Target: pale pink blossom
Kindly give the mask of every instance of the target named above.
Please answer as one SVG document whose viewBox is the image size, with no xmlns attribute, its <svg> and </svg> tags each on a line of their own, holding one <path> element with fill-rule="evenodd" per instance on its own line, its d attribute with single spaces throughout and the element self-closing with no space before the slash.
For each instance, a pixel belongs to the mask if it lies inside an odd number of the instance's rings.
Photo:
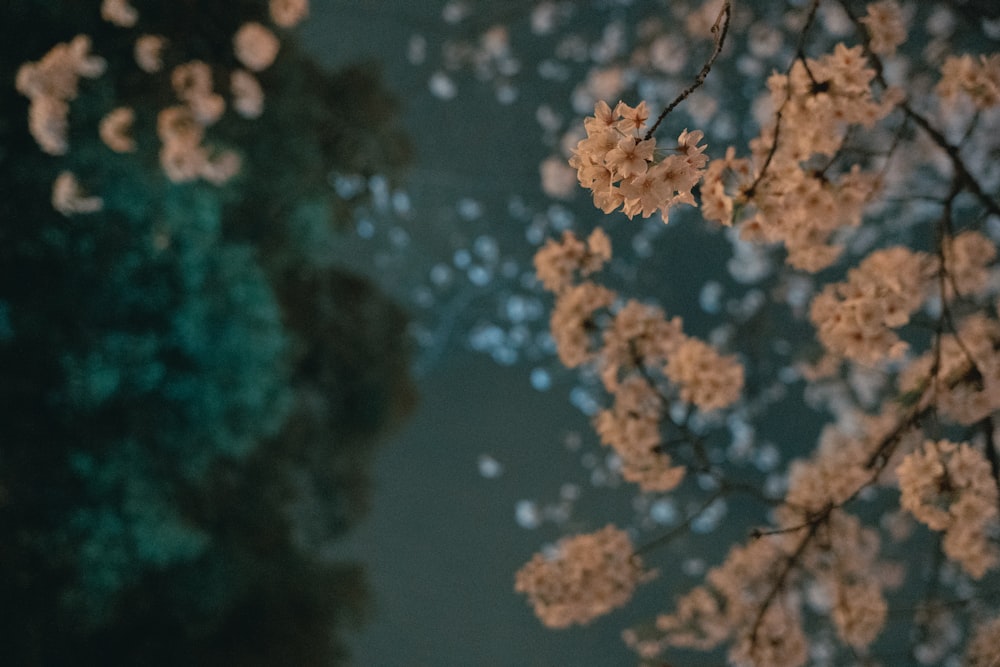
<svg viewBox="0 0 1000 667">
<path fill-rule="evenodd" d="M 988 527 L 996 523 L 998 515 L 998 489 L 989 463 L 982 453 L 968 444 L 942 440 L 937 442 L 927 441 L 921 449 L 906 456 L 897 469 L 901 493 L 900 504 L 931 529 L 944 532 L 943 549 L 947 556 L 961 565 L 971 577 L 979 579 L 989 570 L 1000 564 L 1000 551 L 988 538 Z"/>
<path fill-rule="evenodd" d="M 264 105 L 264 95 L 262 87 L 254 75 L 242 69 L 237 69 L 232 72 L 230 88 L 233 96 L 233 108 L 242 117 L 250 119 L 258 118 L 263 113 Z"/>
<path fill-rule="evenodd" d="M 140 69 L 147 73 L 156 73 L 163 69 L 162 53 L 167 43 L 166 38 L 158 35 L 146 34 L 141 36 L 136 39 L 134 47 L 134 57 L 136 62 Z"/>
<path fill-rule="evenodd" d="M 136 143 L 130 134 L 135 116 L 134 110 L 129 107 L 118 107 L 107 114 L 99 123 L 99 133 L 103 142 L 114 151 L 120 153 L 132 152 L 136 150 Z"/>
<path fill-rule="evenodd" d="M 54 209 L 66 216 L 81 213 L 90 213 L 100 211 L 103 207 L 103 200 L 99 197 L 87 195 L 73 173 L 68 171 L 63 171 L 57 176 L 52 189 L 52 205 Z"/>
<path fill-rule="evenodd" d="M 273 64 L 280 47 L 280 43 L 277 37 L 269 30 L 261 24 L 254 22 L 247 22 L 240 27 L 233 38 L 234 50 L 237 59 L 248 69 L 255 72 L 265 70 Z"/>
<path fill-rule="evenodd" d="M 588 276 L 600 270 L 605 263 L 610 260 L 612 249 L 606 233 L 598 226 L 592 232 L 585 243 L 577 238 L 571 231 L 565 231 L 560 242 L 550 238 L 535 254 L 534 263 L 537 278 L 548 291 L 558 293 L 571 286 L 576 282 L 577 276 Z"/>
<path fill-rule="evenodd" d="M 907 22 L 902 8 L 896 0 L 881 0 L 866 6 L 867 14 L 859 20 L 866 27 L 869 37 L 869 47 L 873 53 L 881 55 L 891 55 L 895 53 L 898 46 L 905 42 L 907 35 Z"/>
<path fill-rule="evenodd" d="M 306 18 L 309 12 L 309 0 L 269 0 L 269 11 L 272 21 L 277 25 L 284 28 L 291 28 L 297 25 Z"/>
<path fill-rule="evenodd" d="M 103 0 L 101 6 L 101 15 L 103 19 L 119 27 L 128 28 L 134 26 L 138 20 L 139 16 L 138 11 L 129 2 L 129 0 Z"/>
<path fill-rule="evenodd" d="M 552 555 L 537 554 L 516 573 L 515 590 L 526 595 L 538 618 L 548 627 L 563 628 L 576 624 L 586 624 L 628 602 L 639 584 L 649 580 L 653 573 L 644 569 L 641 559 L 635 554 L 629 534 L 610 525 L 596 532 L 561 539 Z"/>
<path fill-rule="evenodd" d="M 30 99 L 29 116 L 29 130 L 43 151 L 53 155 L 64 155 L 68 149 L 68 126 L 69 102 L 77 98 L 79 78 L 98 78 L 104 71 L 107 63 L 104 59 L 90 53 L 91 42 L 88 35 L 77 35 L 71 42 L 56 44 L 40 61 L 23 63 L 15 75 L 15 88 Z"/>
</svg>

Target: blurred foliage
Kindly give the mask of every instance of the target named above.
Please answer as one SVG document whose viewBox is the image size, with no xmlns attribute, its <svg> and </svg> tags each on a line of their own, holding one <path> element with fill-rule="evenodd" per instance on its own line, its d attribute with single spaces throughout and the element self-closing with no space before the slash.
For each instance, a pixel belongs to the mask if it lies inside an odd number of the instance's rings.
<svg viewBox="0 0 1000 667">
<path fill-rule="evenodd" d="M 335 239 L 336 230 L 349 222 L 352 202 L 337 198 L 327 181 L 329 173 L 390 174 L 405 163 L 409 149 L 396 124 L 396 109 L 371 66 L 330 73 L 315 65 L 286 34 L 276 64 L 259 76 L 266 95 L 264 116 L 253 122 L 228 113 L 208 131 L 208 143 L 241 153 L 244 170 L 226 186 L 168 182 L 157 163 L 156 111 L 174 103 L 169 68 L 197 57 L 212 64 L 218 89 L 235 66 L 230 37 L 245 20 L 267 21 L 266 1 L 133 2 L 141 16 L 136 29 L 122 29 L 100 21 L 98 0 L 15 0 L 4 3 L 0 25 L 0 532 L 0 635 L 4 664 L 325 665 L 344 655 L 336 624 L 361 618 L 365 589 L 359 568 L 326 560 L 321 550 L 364 511 L 371 446 L 413 406 L 402 312 L 371 284 L 340 271 L 310 250 L 308 239 Z M 70 113 L 70 152 L 58 158 L 43 154 L 27 131 L 28 102 L 13 87 L 17 67 L 82 32 L 93 37 L 92 51 L 108 60 L 108 71 L 97 80 L 84 80 Z M 101 212 L 64 218 L 50 206 L 52 181 L 66 168 L 105 203 Z M 97 137 L 97 121 L 121 104 L 135 108 L 138 153 L 112 153 Z M 146 32 L 169 38 L 163 73 L 146 75 L 132 61 L 133 39 Z"/>
</svg>

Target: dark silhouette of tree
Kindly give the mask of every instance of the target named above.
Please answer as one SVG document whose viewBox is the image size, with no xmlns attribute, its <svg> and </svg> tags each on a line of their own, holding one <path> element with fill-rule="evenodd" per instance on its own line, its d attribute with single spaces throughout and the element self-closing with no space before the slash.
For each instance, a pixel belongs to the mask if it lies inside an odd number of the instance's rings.
<svg viewBox="0 0 1000 667">
<path fill-rule="evenodd" d="M 362 619 L 365 594 L 361 568 L 324 559 L 321 548 L 346 530 L 365 509 L 371 448 L 412 406 L 403 312 L 368 282 L 308 256 L 303 238 L 335 230 L 349 221 L 353 202 L 338 199 L 326 180 L 330 171 L 368 175 L 397 171 L 408 157 L 406 143 L 395 123 L 396 109 L 372 66 L 327 73 L 308 58 L 285 33 L 276 63 L 259 77 L 266 96 L 263 116 L 251 121 L 229 112 L 206 132 L 212 145 L 239 153 L 242 170 L 226 184 L 170 182 L 159 165 L 156 112 L 177 102 L 170 84 L 170 68 L 197 58 L 210 64 L 220 92 L 235 66 L 231 36 L 244 21 L 267 22 L 267 2 L 134 2 L 141 18 L 134 30 L 101 21 L 98 2 L 6 2 L 0 29 L 0 608 L 0 639 L 6 664 L 327 665 L 345 656 L 338 627 Z M 28 131 L 28 100 L 14 89 L 17 68 L 78 34 L 90 35 L 93 51 L 109 63 L 103 76 L 82 82 L 69 116 L 69 152 L 57 158 L 42 152 Z M 99 212 L 65 217 L 51 206 L 52 182 L 62 170 L 71 170 L 104 204 Z M 134 108 L 137 153 L 115 154 L 98 139 L 97 122 L 117 105 Z M 168 38 L 164 72 L 150 75 L 137 68 L 131 52 L 137 34 L 156 33 Z"/>
</svg>

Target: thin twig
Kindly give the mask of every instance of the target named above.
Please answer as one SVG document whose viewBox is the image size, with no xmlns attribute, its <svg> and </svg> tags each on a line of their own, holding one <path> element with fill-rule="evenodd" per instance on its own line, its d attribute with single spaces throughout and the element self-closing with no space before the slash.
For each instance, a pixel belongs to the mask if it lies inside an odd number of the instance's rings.
<svg viewBox="0 0 1000 667">
<path fill-rule="evenodd" d="M 752 183 L 743 193 L 747 200 L 752 198 L 758 186 L 763 179 L 772 161 L 777 150 L 784 108 L 792 96 L 788 93 L 775 113 L 774 132 L 771 145 L 759 172 Z M 813 0 L 809 9 L 796 46 L 795 57 L 789 65 L 785 73 L 786 78 L 790 77 L 795 62 L 801 62 L 814 86 L 818 85 L 809 69 L 805 55 L 805 42 L 806 36 L 816 16 L 820 0 Z M 790 80 L 786 85 L 790 88 Z"/>
<path fill-rule="evenodd" d="M 1000 203 L 986 193 L 982 186 L 972 175 L 964 163 L 957 146 L 949 142 L 942 132 L 935 127 L 927 118 L 912 107 L 905 99 L 898 106 L 908 118 L 918 125 L 949 157 L 957 176 L 968 189 L 990 213 L 1000 216 Z M 884 68 L 880 57 L 871 51 L 868 34 L 857 15 L 853 12 L 847 0 L 840 0 L 840 4 L 853 22 L 861 37 L 866 54 L 876 73 L 875 79 L 885 89 L 890 88 L 884 76 Z"/>
<path fill-rule="evenodd" d="M 718 16 L 711 29 L 715 38 L 713 52 L 703 66 L 693 82 L 673 101 L 664 109 L 644 136 L 644 140 L 650 140 L 660 124 L 670 112 L 693 92 L 703 84 L 715 61 L 722 50 L 728 30 L 731 16 L 731 0 L 725 0 Z"/>
<path fill-rule="evenodd" d="M 761 605 L 752 627 L 750 637 L 751 643 L 755 643 L 760 626 L 768 609 L 784 586 L 786 580 L 794 569 L 799 559 L 818 530 L 821 524 L 818 522 L 813 524 L 796 548 L 794 552 L 785 558 L 781 570 Z M 830 517 L 828 512 L 825 517 Z"/>
<path fill-rule="evenodd" d="M 634 550 L 634 554 L 638 555 L 649 551 L 664 544 L 668 543 L 680 535 L 688 531 L 692 523 L 714 503 L 725 496 L 726 492 L 721 489 L 710 496 L 694 511 L 689 514 L 683 522 L 663 535 L 649 542 L 638 547 Z"/>
</svg>

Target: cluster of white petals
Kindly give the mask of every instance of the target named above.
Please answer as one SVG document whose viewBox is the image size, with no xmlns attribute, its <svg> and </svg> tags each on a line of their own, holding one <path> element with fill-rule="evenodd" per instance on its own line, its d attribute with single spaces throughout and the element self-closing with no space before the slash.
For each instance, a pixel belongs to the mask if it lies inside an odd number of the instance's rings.
<svg viewBox="0 0 1000 667">
<path fill-rule="evenodd" d="M 807 575 L 825 591 L 830 607 L 820 610 L 828 613 L 840 639 L 857 650 L 864 649 L 873 643 L 885 625 L 888 613 L 884 590 L 889 582 L 881 574 L 878 561 L 880 542 L 878 531 L 863 526 L 857 516 L 834 510 L 819 529 L 815 544 L 804 552 L 802 566 Z"/>
<path fill-rule="evenodd" d="M 666 223 L 670 207 L 679 204 L 697 205 L 690 190 L 700 181 L 708 160 L 704 145 L 698 145 L 704 133 L 684 131 L 679 137 L 677 144 L 667 155 L 657 155 L 656 138 L 645 138 L 642 133 L 649 115 L 645 101 L 634 108 L 620 101 L 613 110 L 602 100 L 595 106 L 595 115 L 584 120 L 587 137 L 577 144 L 569 163 L 576 170 L 579 184 L 592 191 L 595 205 L 607 214 L 621 208 L 629 218 L 640 215 L 646 219 L 658 210 Z"/>
<path fill-rule="evenodd" d="M 770 599 L 770 607 L 777 608 L 775 614 L 788 621 L 785 631 L 790 645 L 786 649 L 781 636 L 768 637 L 766 641 L 774 644 L 769 649 L 775 655 L 794 657 L 798 655 L 796 648 L 799 643 L 797 636 L 801 634 L 798 597 L 785 590 L 775 594 L 772 582 L 785 565 L 788 551 L 793 546 L 787 535 L 775 535 L 732 547 L 723 563 L 709 570 L 706 576 L 706 583 L 722 601 L 723 624 L 738 639 L 731 649 L 730 658 L 738 657 L 744 661 L 753 654 L 753 644 L 760 643 L 760 628 L 757 623 L 764 603 Z M 791 664 L 802 664 L 794 660 Z"/>
<path fill-rule="evenodd" d="M 730 636 L 731 630 L 721 608 L 719 595 L 707 586 L 697 586 L 678 599 L 672 614 L 659 614 L 656 619 L 656 628 L 665 635 L 664 646 L 671 646 L 707 650 L 715 648 Z"/>
<path fill-rule="evenodd" d="M 659 615 L 655 625 L 662 634 L 661 645 L 708 650 L 727 640 L 734 640 L 729 653 L 730 664 L 753 666 L 785 665 L 795 667 L 805 664 L 808 644 L 804 635 L 801 605 L 806 585 L 815 587 L 817 592 L 811 595 L 813 610 L 829 616 L 841 640 L 860 651 L 873 642 L 885 624 L 888 608 L 884 595 L 885 582 L 880 579 L 878 563 L 879 540 L 877 531 L 863 527 L 858 518 L 840 511 L 830 511 L 813 528 L 799 521 L 786 532 L 758 538 L 746 545 L 733 547 L 723 563 L 707 572 L 706 585 L 695 587 L 677 601 L 674 613 Z"/>
<path fill-rule="evenodd" d="M 927 440 L 921 449 L 906 456 L 897 469 L 901 493 L 900 504 L 920 521 L 933 530 L 944 531 L 943 549 L 948 558 L 959 563 L 968 574 L 978 579 L 1000 562 L 1000 553 L 989 537 L 989 530 L 998 518 L 998 491 L 989 462 L 980 450 L 965 443 L 958 444 L 945 440 L 935 442 Z"/>
<path fill-rule="evenodd" d="M 198 59 L 177 65 L 170 73 L 171 85 L 181 104 L 161 109 L 157 118 L 157 133 L 161 141 L 160 162 L 168 178 L 176 182 L 186 182 L 201 178 L 215 184 L 225 183 L 240 170 L 240 158 L 234 151 L 210 149 L 203 144 L 204 130 L 218 121 L 226 110 L 225 98 L 213 89 L 211 65 Z M 90 53 L 91 39 L 82 33 L 69 42 L 55 45 L 40 61 L 23 63 L 16 75 L 16 89 L 29 98 L 29 130 L 44 152 L 62 156 L 68 151 L 69 103 L 78 96 L 78 82 L 81 77 L 95 78 L 105 72 L 106 60 Z M 280 47 L 278 37 L 256 21 L 242 24 L 232 39 L 236 56 L 247 68 L 255 72 L 265 69 L 273 63 Z M 136 114 L 130 106 L 110 110 L 98 123 L 98 133 L 104 143 L 116 153 L 135 152 L 137 145 L 131 134 Z M 234 108 L 242 117 L 255 118 L 262 114 L 264 93 L 256 77 L 246 70 L 236 69 L 231 74 L 230 82 Z M 168 41 L 161 35 L 142 34 L 134 42 L 135 62 L 144 73 L 156 73 L 163 69 L 163 51 Z M 93 210 L 97 198 L 81 198 L 68 176 L 57 179 L 54 198 L 60 211 Z M 309 13 L 308 0 L 272 0 L 270 10 L 275 23 L 284 27 L 292 27 Z M 133 27 L 140 16 L 129 0 L 102 0 L 100 12 L 103 19 L 121 27 Z"/>
<path fill-rule="evenodd" d="M 225 102 L 220 94 L 213 92 L 211 68 L 207 63 L 195 60 L 178 66 L 171 72 L 171 81 L 176 94 L 183 103 L 162 109 L 157 117 L 157 134 L 162 144 L 160 152 L 160 163 L 168 178 L 175 182 L 188 182 L 201 178 L 219 186 L 239 172 L 240 164 L 238 156 L 231 151 L 213 152 L 202 143 L 206 127 L 216 122 L 224 114 Z"/>
<path fill-rule="evenodd" d="M 103 74 L 106 64 L 104 58 L 90 54 L 91 41 L 87 35 L 77 35 L 71 42 L 56 44 L 40 61 L 23 63 L 18 70 L 15 83 L 17 90 L 30 99 L 29 116 L 29 130 L 43 151 L 53 155 L 64 155 L 68 149 L 68 124 L 69 102 L 77 97 L 79 77 L 95 78 Z"/>
<path fill-rule="evenodd" d="M 680 318 L 667 319 L 662 309 L 631 300 L 619 304 L 617 293 L 594 282 L 581 279 L 597 271 L 611 258 L 610 240 L 599 227 L 584 242 L 567 230 L 560 240 L 550 239 L 534 256 L 537 279 L 557 296 L 549 325 L 560 361 L 569 368 L 587 365 L 595 370 L 613 400 L 611 407 L 597 411 L 593 425 L 602 443 L 616 451 L 622 477 L 648 492 L 666 492 L 678 487 L 685 474 L 685 468 L 673 464 L 662 433 L 672 395 L 707 412 L 730 406 L 739 399 L 743 385 L 744 369 L 735 357 L 721 355 L 714 347 L 684 334 Z"/>
<path fill-rule="evenodd" d="M 158 115 L 157 124 L 157 133 L 162 145 L 160 156 L 161 165 L 169 179 L 176 182 L 192 181 L 198 177 L 202 165 L 207 158 L 207 150 L 200 144 L 204 135 L 204 130 L 189 108 L 183 105 L 175 105 L 161 110 Z"/>
<path fill-rule="evenodd" d="M 635 554 L 631 540 L 626 532 L 609 525 L 597 532 L 560 539 L 554 554 L 538 553 L 516 573 L 515 591 L 526 594 L 538 618 L 548 627 L 564 628 L 574 624 L 585 624 L 627 603 L 631 598 L 637 586 L 650 578 L 652 573 L 644 569 L 641 559 Z"/>
<path fill-rule="evenodd" d="M 238 173 L 241 167 L 239 156 L 231 150 L 217 151 L 203 144 L 205 129 L 219 120 L 225 111 L 225 99 L 213 89 L 211 66 L 202 61 L 195 60 L 175 67 L 171 74 L 171 82 L 178 99 L 183 103 L 162 109 L 158 114 L 157 131 L 161 143 L 160 162 L 168 178 L 175 182 L 188 182 L 200 178 L 217 185 L 225 183 Z M 244 79 L 235 100 L 239 114 L 254 110 L 253 85 Z"/>
</svg>

